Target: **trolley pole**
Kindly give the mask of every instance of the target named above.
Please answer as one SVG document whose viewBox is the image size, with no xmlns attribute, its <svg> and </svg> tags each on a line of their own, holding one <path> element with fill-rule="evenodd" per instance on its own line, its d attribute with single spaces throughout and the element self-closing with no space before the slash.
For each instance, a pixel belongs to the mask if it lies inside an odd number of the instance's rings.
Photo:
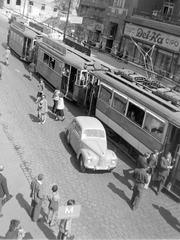
<svg viewBox="0 0 180 240">
<path fill-rule="evenodd" d="M 65 38 L 67 29 L 69 20 L 69 16 L 70 12 L 71 2 L 73 0 L 69 0 L 68 10 L 67 17 L 64 29 L 64 40 Z"/>
</svg>

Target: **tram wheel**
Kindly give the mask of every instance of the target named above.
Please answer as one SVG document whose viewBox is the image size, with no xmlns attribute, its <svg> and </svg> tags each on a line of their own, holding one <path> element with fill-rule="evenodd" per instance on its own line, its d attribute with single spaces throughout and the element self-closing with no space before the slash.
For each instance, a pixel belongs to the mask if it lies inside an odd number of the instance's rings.
<svg viewBox="0 0 180 240">
<path fill-rule="evenodd" d="M 82 155 L 80 155 L 79 162 L 80 171 L 83 173 L 87 172 L 86 171 L 86 169 L 84 165 L 84 160 Z"/>
</svg>

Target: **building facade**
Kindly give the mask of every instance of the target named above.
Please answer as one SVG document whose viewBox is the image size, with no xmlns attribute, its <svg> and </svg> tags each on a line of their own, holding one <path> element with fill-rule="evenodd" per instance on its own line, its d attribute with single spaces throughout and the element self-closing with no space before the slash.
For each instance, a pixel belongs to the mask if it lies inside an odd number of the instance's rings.
<svg viewBox="0 0 180 240">
<path fill-rule="evenodd" d="M 57 16 L 58 10 L 53 0 L 31 0 L 4 0 L 4 7 L 20 13 L 26 16 L 33 17 L 42 17 L 46 18 L 55 17 Z"/>
<path fill-rule="evenodd" d="M 132 16 L 126 17 L 123 31 L 123 35 L 121 41 L 120 51 L 124 52 L 128 51 L 128 56 L 129 60 L 139 65 L 145 65 L 144 59 L 149 69 L 153 70 L 158 73 L 162 77 L 166 77 L 180 84 L 180 19 L 180 15 L 179 11 L 180 7 L 180 1 L 173 0 L 171 1 L 157 1 L 156 5 L 147 8 L 148 11 L 145 12 L 145 6 L 143 5 L 138 9 L 134 9 Z"/>
</svg>

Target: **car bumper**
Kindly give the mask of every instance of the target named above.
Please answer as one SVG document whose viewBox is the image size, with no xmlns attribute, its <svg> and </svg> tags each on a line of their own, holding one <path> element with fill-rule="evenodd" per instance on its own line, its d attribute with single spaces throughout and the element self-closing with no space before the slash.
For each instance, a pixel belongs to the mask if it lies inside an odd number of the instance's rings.
<svg viewBox="0 0 180 240">
<path fill-rule="evenodd" d="M 105 166 L 91 165 L 86 165 L 84 166 L 88 169 L 99 170 L 110 170 L 115 168 L 117 166 L 115 165 L 109 165 Z"/>
</svg>

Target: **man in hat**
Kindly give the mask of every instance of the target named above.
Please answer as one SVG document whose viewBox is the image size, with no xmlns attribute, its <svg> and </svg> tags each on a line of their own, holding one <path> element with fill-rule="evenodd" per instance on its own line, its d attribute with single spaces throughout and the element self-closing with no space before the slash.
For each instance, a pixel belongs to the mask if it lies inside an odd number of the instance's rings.
<svg viewBox="0 0 180 240">
<path fill-rule="evenodd" d="M 148 176 L 146 171 L 147 165 L 146 163 L 142 164 L 141 164 L 140 168 L 137 168 L 134 170 L 133 177 L 135 184 L 133 190 L 133 194 L 131 199 L 131 203 L 132 209 L 133 210 L 137 209 L 141 198 L 144 190 L 144 185 L 148 183 Z"/>
<path fill-rule="evenodd" d="M 6 48 L 5 52 L 3 56 L 5 57 L 5 65 L 8 66 L 9 64 L 9 59 L 11 52 L 10 53 L 10 49 L 7 45 L 7 50 Z"/>
<path fill-rule="evenodd" d="M 42 202 L 44 197 L 43 190 L 43 182 L 44 176 L 43 174 L 39 174 L 37 178 L 37 179 L 32 180 L 30 187 L 31 191 L 30 196 L 32 199 L 31 203 L 30 216 L 32 220 L 32 221 L 36 222 L 40 221 L 39 219 L 40 211 L 41 213 Z"/>
<path fill-rule="evenodd" d="M 5 194 L 8 199 L 9 197 L 9 193 L 7 185 L 7 181 L 5 177 L 3 176 L 2 171 L 4 170 L 4 166 L 2 165 L 0 165 L 0 217 L 4 216 L 3 215 L 2 213 L 1 215 L 2 209 L 2 202 L 5 196 Z"/>
</svg>

